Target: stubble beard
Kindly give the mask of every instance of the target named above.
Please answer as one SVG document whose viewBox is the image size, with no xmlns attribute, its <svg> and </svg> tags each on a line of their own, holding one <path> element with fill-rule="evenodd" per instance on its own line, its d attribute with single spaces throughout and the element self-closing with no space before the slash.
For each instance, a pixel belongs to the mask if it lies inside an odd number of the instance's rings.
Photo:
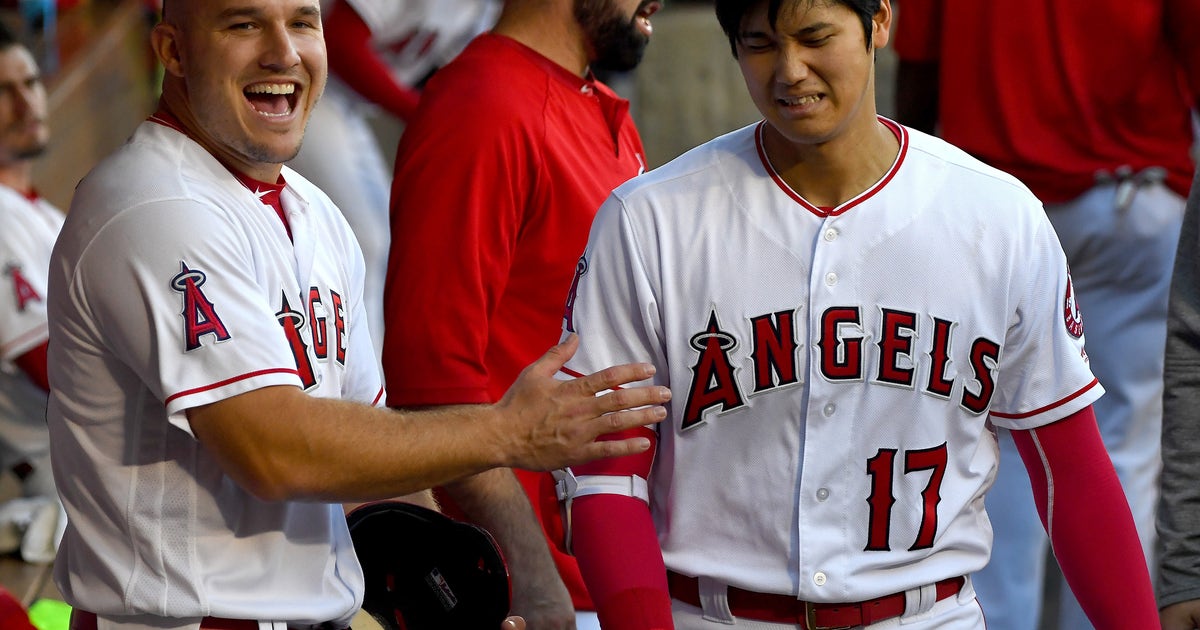
<svg viewBox="0 0 1200 630">
<path fill-rule="evenodd" d="M 620 13 L 612 0 L 575 0 L 574 10 L 576 21 L 580 24 L 594 51 L 595 58 L 591 60 L 591 65 L 596 68 L 616 72 L 624 72 L 632 70 L 640 63 L 649 40 L 638 28 L 635 22 L 638 17 L 627 18 Z M 643 0 L 644 5 L 653 0 Z"/>
</svg>

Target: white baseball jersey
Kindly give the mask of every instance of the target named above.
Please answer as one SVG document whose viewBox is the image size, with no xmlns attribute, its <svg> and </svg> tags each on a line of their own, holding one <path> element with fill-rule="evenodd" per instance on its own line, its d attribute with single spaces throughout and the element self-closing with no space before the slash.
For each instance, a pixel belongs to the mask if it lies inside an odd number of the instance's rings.
<svg viewBox="0 0 1200 630">
<path fill-rule="evenodd" d="M 69 603 L 104 616 L 143 615 L 197 620 L 202 616 L 285 621 L 297 625 L 331 621 L 347 623 L 362 602 L 363 580 L 340 506 L 314 502 L 262 502 L 237 485 L 194 438 L 185 411 L 265 386 L 297 386 L 316 396 L 382 404 L 383 394 L 362 307 L 363 261 L 349 226 L 324 194 L 286 167 L 282 203 L 292 234 L 291 241 L 279 216 L 200 146 L 159 118 L 143 123 L 128 142 L 80 183 L 52 260 L 50 284 L 50 376 L 53 390 L 48 412 L 56 477 L 70 521 L 55 567 L 56 582 Z"/>
<path fill-rule="evenodd" d="M 1063 253 L 1037 199 L 1015 180 L 941 141 L 881 119 L 900 139 L 899 157 L 874 187 L 835 208 L 815 208 L 787 186 L 763 157 L 762 122 L 724 136 L 616 189 L 596 218 L 568 305 L 565 326 L 581 335 L 581 348 L 567 368 L 581 374 L 624 362 L 648 360 L 657 365 L 656 381 L 673 389 L 669 418 L 658 427 L 660 440 L 650 482 L 650 508 L 667 568 L 691 576 L 707 576 L 752 591 L 789 594 L 816 603 L 861 601 L 973 572 L 987 563 L 992 533 L 982 503 L 997 466 L 997 444 L 987 422 L 1018 429 L 1040 426 L 1082 409 L 1102 393 L 1083 352 L 1083 333 Z"/>
<path fill-rule="evenodd" d="M 12 362 L 18 357 L 44 343 L 48 338 L 47 315 L 47 272 L 52 248 L 64 220 L 63 213 L 42 199 L 32 201 L 11 188 L 0 186 L 0 251 L 0 467 L 7 468 L 24 459 L 38 459 L 48 452 L 48 435 L 45 425 L 46 393 Z"/>
<path fill-rule="evenodd" d="M 448 62 L 462 50 L 473 37 L 491 27 L 499 14 L 501 3 L 496 0 L 345 0 L 359 15 L 370 29 L 373 44 L 391 67 L 397 79 L 404 85 L 414 86 L 436 69 Z"/>
</svg>

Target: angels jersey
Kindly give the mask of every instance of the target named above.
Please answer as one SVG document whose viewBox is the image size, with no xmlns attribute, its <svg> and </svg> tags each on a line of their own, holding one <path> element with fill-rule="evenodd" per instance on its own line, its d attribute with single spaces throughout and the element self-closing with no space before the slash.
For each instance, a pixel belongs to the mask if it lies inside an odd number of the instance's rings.
<svg viewBox="0 0 1200 630">
<path fill-rule="evenodd" d="M 567 365 L 571 372 L 588 373 L 619 362 L 650 361 L 658 367 L 654 380 L 674 391 L 649 481 L 650 506 L 667 568 L 690 576 L 706 576 L 751 591 L 788 594 L 814 602 L 860 601 L 971 573 L 987 564 L 992 534 L 982 501 L 997 468 L 997 446 L 988 422 L 1020 430 L 1047 424 L 1084 408 L 1103 393 L 1087 365 L 1082 328 L 1064 255 L 1037 199 L 1012 177 L 984 165 L 942 141 L 882 119 L 901 141 L 897 160 L 875 186 L 835 208 L 814 207 L 786 185 L 764 158 L 762 122 L 721 137 L 617 189 L 597 215 L 565 314 L 565 328 L 581 335 L 581 349 Z"/>
<path fill-rule="evenodd" d="M 43 199 L 31 200 L 11 188 L 0 186 L 0 222 L 4 227 L 0 234 L 0 467 L 6 468 L 23 459 L 43 455 L 48 451 L 48 435 L 45 427 L 46 393 L 13 363 L 16 358 L 45 342 L 48 338 L 47 317 L 47 275 L 51 251 L 64 219 L 62 212 Z"/>
<path fill-rule="evenodd" d="M 324 194 L 286 167 L 281 200 L 292 238 L 278 215 L 211 155 L 168 122 L 157 118 L 142 124 L 129 141 L 81 182 L 51 262 L 49 371 L 53 389 L 48 412 L 55 475 L 70 521 L 54 571 L 58 586 L 70 604 L 108 617 L 197 619 L 202 616 L 285 621 L 297 625 L 334 621 L 346 625 L 361 603 L 363 581 L 340 506 L 314 502 L 261 502 L 224 474 L 216 459 L 194 439 L 186 410 L 266 386 L 298 386 L 312 395 L 380 404 L 383 392 L 362 307 L 363 261 L 350 227 Z"/>
</svg>

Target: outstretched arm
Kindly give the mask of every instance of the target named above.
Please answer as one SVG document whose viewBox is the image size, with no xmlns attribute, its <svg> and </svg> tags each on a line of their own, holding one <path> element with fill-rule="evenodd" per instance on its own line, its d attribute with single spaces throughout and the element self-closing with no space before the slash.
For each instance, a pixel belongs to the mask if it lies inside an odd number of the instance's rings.
<svg viewBox="0 0 1200 630">
<path fill-rule="evenodd" d="M 553 376 L 578 347 L 573 335 L 527 368 L 498 403 L 487 406 L 405 413 L 344 401 L 312 397 L 291 386 L 266 387 L 188 410 L 188 420 L 197 439 L 211 452 L 228 475 L 253 494 L 267 500 L 309 499 L 342 502 L 377 500 L 407 494 L 495 467 L 519 467 L 532 470 L 548 470 L 586 461 L 644 451 L 650 443 L 643 439 L 596 443 L 598 436 L 662 420 L 666 412 L 660 405 L 671 397 L 666 387 L 634 387 L 596 396 L 600 392 L 646 379 L 654 372 L 648 364 L 619 365 L 573 381 L 558 381 Z"/>
<path fill-rule="evenodd" d="M 1126 498 L 1099 434 L 1091 406 L 1051 424 L 1033 429 L 1012 431 L 1015 443 L 1029 473 L 1037 508 L 1064 576 L 1089 619 L 1098 630 L 1158 627 L 1158 617 L 1148 570 Z"/>
<path fill-rule="evenodd" d="M 407 122 L 416 110 L 420 94 L 414 89 L 398 82 L 387 65 L 372 46 L 372 36 L 368 26 L 354 9 L 343 0 L 338 0 L 324 18 L 324 32 L 329 53 L 328 57 L 330 70 L 360 95 L 381 107 L 402 121 Z"/>
</svg>

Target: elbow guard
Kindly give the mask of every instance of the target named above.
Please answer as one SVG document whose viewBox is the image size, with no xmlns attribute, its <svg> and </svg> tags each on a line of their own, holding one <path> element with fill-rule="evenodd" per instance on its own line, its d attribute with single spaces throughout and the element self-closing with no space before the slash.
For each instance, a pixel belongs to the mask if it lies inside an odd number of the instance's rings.
<svg viewBox="0 0 1200 630">
<path fill-rule="evenodd" d="M 555 492 L 560 505 L 565 540 L 559 541 L 565 553 L 571 554 L 571 512 L 574 499 L 587 496 L 604 494 L 633 497 L 649 504 L 647 480 L 650 474 L 657 445 L 657 432 L 651 427 L 639 427 L 617 433 L 601 436 L 599 440 L 614 440 L 635 437 L 644 437 L 650 440 L 651 446 L 648 450 L 637 454 L 599 460 L 573 467 L 552 472 L 555 483 Z"/>
</svg>

